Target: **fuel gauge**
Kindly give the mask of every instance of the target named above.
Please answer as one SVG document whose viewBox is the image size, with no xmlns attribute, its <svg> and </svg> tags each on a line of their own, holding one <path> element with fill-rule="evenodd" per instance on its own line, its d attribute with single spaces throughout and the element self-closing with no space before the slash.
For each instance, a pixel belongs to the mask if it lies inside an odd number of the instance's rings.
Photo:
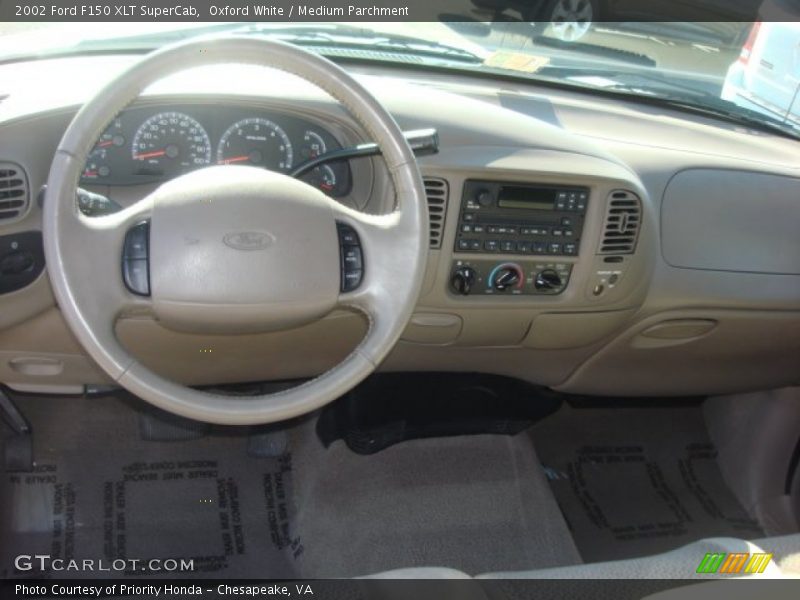
<svg viewBox="0 0 800 600">
<path fill-rule="evenodd" d="M 308 172 L 303 178 L 304 181 L 330 195 L 336 188 L 337 180 L 334 170 L 329 165 L 321 165 Z"/>
</svg>

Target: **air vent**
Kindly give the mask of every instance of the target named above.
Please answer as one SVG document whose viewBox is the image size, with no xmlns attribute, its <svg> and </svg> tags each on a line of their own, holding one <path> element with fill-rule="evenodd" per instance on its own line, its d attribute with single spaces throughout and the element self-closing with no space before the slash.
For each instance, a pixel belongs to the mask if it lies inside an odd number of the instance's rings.
<svg viewBox="0 0 800 600">
<path fill-rule="evenodd" d="M 429 213 L 430 239 L 430 248 L 440 248 L 445 222 L 449 192 L 448 185 L 445 180 L 436 178 L 424 178 L 424 184 L 427 198 Z"/>
<path fill-rule="evenodd" d="M 27 211 L 29 200 L 29 193 L 27 179 L 25 174 L 21 167 L 12 163 L 4 163 L 0 162 L 0 222 L 5 221 L 12 220 L 22 216 Z"/>
<path fill-rule="evenodd" d="M 599 253 L 604 255 L 613 254 L 630 254 L 634 252 L 641 222 L 641 205 L 639 197 L 629 191 L 615 190 L 610 195 L 608 199 L 607 211 Z"/>
</svg>

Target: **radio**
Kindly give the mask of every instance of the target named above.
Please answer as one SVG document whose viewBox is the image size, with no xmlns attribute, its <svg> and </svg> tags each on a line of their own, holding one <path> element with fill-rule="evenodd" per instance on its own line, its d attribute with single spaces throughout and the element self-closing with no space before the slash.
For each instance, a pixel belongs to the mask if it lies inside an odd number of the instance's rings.
<svg viewBox="0 0 800 600">
<path fill-rule="evenodd" d="M 473 180 L 467 180 L 464 187 L 454 251 L 458 253 L 492 253 L 522 255 L 577 255 L 589 196 L 589 189 L 585 187 L 511 183 Z"/>
</svg>

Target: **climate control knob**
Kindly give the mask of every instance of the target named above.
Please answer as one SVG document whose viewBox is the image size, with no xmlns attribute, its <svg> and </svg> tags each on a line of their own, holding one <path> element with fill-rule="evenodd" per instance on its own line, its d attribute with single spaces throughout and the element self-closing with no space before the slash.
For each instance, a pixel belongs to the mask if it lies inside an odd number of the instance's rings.
<svg viewBox="0 0 800 600">
<path fill-rule="evenodd" d="M 554 269 L 545 269 L 538 273 L 535 278 L 534 283 L 535 290 L 546 291 L 557 290 L 563 285 L 563 281 L 560 275 Z"/>
<path fill-rule="evenodd" d="M 457 268 L 453 273 L 450 281 L 452 289 L 458 294 L 463 295 L 469 295 L 475 282 L 476 276 L 475 270 L 467 266 L 463 266 Z"/>
<path fill-rule="evenodd" d="M 499 291 L 503 291 L 516 286 L 520 283 L 521 277 L 520 271 L 516 268 L 512 266 L 506 266 L 497 270 L 493 277 L 492 284 L 495 289 Z"/>
</svg>

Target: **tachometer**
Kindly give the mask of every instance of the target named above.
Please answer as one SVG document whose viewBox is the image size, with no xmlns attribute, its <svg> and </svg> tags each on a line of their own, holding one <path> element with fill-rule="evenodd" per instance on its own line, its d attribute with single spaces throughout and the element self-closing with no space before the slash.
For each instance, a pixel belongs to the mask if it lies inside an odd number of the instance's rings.
<svg viewBox="0 0 800 600">
<path fill-rule="evenodd" d="M 291 141 L 284 130 L 274 122 L 261 118 L 245 118 L 233 124 L 225 131 L 220 140 L 217 151 L 217 164 L 243 164 L 256 166 L 274 170 L 285 171 L 291 168 L 293 161 L 293 149 Z"/>
<path fill-rule="evenodd" d="M 195 119 L 185 114 L 176 112 L 163 112 L 148 118 L 135 133 L 132 145 L 132 158 L 144 164 L 137 170 L 137 174 L 169 176 L 177 175 L 189 170 L 207 165 L 211 162 L 211 145 L 208 135 L 202 125 Z"/>
</svg>

